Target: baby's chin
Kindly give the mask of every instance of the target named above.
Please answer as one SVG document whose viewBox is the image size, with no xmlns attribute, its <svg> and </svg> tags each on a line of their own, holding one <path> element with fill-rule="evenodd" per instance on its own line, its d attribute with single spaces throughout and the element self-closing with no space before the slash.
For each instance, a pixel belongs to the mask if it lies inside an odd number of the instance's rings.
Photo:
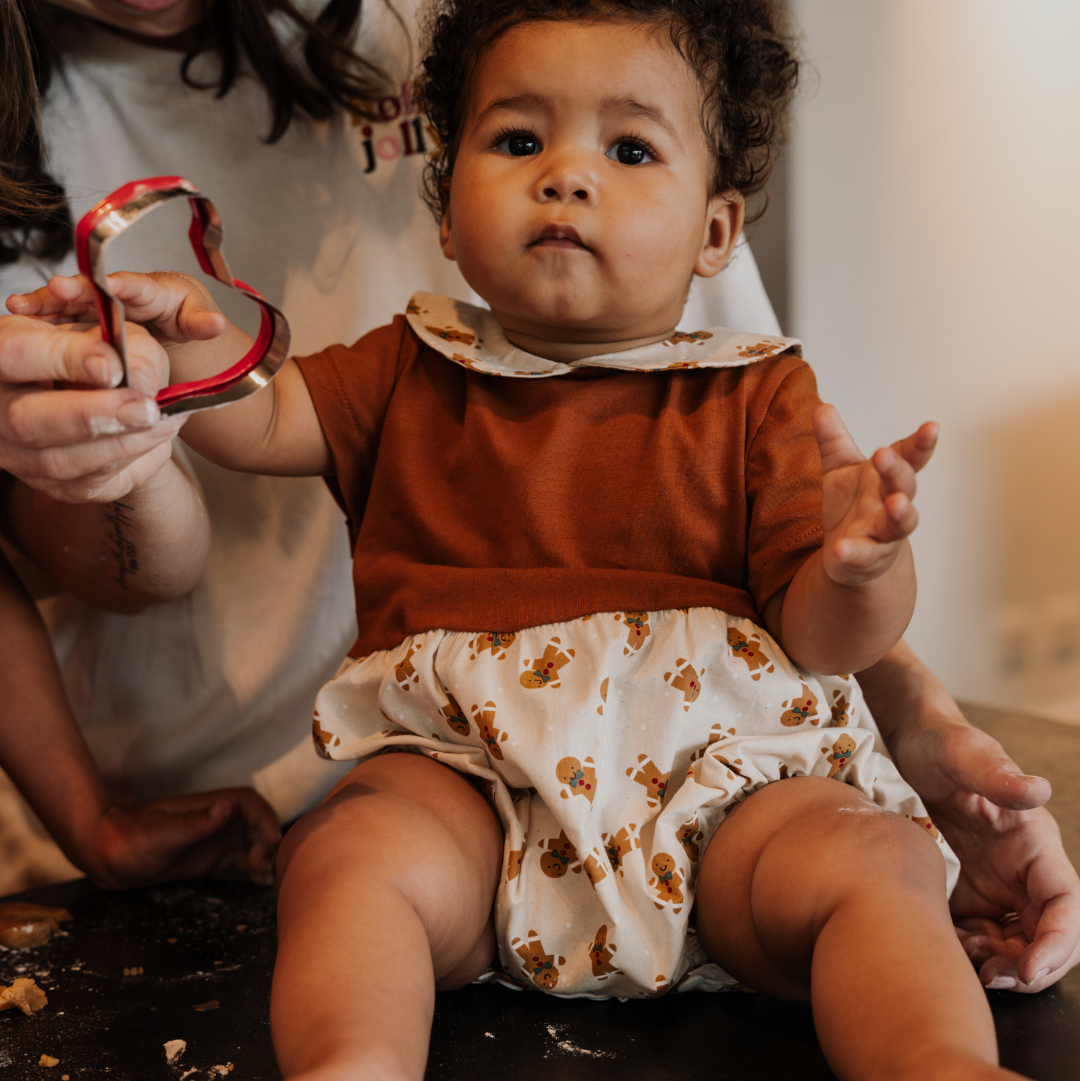
<svg viewBox="0 0 1080 1081">
<path fill-rule="evenodd" d="M 506 330 L 554 343 L 589 345 L 610 344 L 612 350 L 620 348 L 620 343 L 636 340 L 664 332 L 666 319 L 644 317 L 641 310 L 634 311 L 629 305 L 605 303 L 577 295 L 545 296 L 543 303 L 537 303 L 535 296 L 526 297 L 502 296 L 486 298 L 496 318 Z"/>
</svg>

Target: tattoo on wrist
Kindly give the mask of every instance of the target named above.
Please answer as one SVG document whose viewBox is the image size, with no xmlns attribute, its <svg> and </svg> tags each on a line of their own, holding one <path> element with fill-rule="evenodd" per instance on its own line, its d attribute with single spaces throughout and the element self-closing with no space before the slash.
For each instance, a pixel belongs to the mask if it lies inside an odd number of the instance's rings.
<svg viewBox="0 0 1080 1081">
<path fill-rule="evenodd" d="M 106 520 L 111 525 L 111 532 L 109 538 L 116 569 L 115 579 L 122 588 L 126 588 L 128 575 L 138 574 L 137 550 L 135 544 L 127 535 L 127 531 L 131 524 L 130 513 L 133 509 L 130 505 L 115 501 L 110 504 L 105 516 Z"/>
</svg>

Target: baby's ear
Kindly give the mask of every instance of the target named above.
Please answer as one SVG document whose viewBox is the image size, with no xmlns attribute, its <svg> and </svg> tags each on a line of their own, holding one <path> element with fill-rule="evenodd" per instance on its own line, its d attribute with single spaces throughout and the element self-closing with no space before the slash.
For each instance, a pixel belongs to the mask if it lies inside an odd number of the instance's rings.
<svg viewBox="0 0 1080 1081">
<path fill-rule="evenodd" d="M 710 197 L 707 207 L 701 251 L 694 267 L 694 274 L 706 278 L 714 276 L 726 266 L 740 237 L 745 213 L 745 205 L 741 196 L 736 192 L 716 194 Z"/>
<path fill-rule="evenodd" d="M 452 235 L 452 231 L 449 206 L 447 206 L 443 212 L 440 224 L 440 243 L 444 256 L 450 260 L 456 261 Z"/>
</svg>

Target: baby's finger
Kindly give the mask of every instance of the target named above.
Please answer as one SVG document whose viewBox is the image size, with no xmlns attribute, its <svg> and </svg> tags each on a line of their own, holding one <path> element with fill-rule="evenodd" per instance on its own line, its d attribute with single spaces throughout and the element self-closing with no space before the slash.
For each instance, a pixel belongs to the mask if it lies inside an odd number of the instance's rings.
<svg viewBox="0 0 1080 1081">
<path fill-rule="evenodd" d="M 881 531 L 875 535 L 877 540 L 884 541 L 897 541 L 908 537 L 917 527 L 919 519 L 917 510 L 904 493 L 896 492 L 886 498 L 884 506 L 886 514 Z"/>
<path fill-rule="evenodd" d="M 894 563 L 898 550 L 898 543 L 884 544 L 867 537 L 856 536 L 840 538 L 824 549 L 824 567 L 829 577 L 841 584 L 852 586 L 862 585 L 884 573 Z"/>
<path fill-rule="evenodd" d="M 892 444 L 892 448 L 907 461 L 916 472 L 920 471 L 929 461 L 936 447 L 939 436 L 939 425 L 935 422 L 926 422 L 913 434 Z"/>
<path fill-rule="evenodd" d="M 54 276 L 46 286 L 27 294 L 9 296 L 7 303 L 8 310 L 15 314 L 44 318 L 63 317 L 73 320 L 96 323 L 98 319 L 94 290 L 86 277 L 79 275 L 74 277 Z"/>
<path fill-rule="evenodd" d="M 847 466 L 860 464 L 866 460 L 851 436 L 835 407 L 827 404 L 822 404 L 815 409 L 812 418 L 815 436 L 818 443 L 824 473 Z"/>
<path fill-rule="evenodd" d="M 888 495 L 893 492 L 902 492 L 911 500 L 916 494 L 917 484 L 914 468 L 892 447 L 878 449 L 873 455 L 871 460 L 881 479 L 884 494 Z"/>
<path fill-rule="evenodd" d="M 153 324 L 157 331 L 172 341 L 207 340 L 220 334 L 225 329 L 225 319 L 202 286 L 193 279 L 183 274 L 168 272 L 141 274 L 119 272 L 109 276 L 109 284 L 115 296 L 124 303 L 126 318 L 136 322 Z"/>
</svg>

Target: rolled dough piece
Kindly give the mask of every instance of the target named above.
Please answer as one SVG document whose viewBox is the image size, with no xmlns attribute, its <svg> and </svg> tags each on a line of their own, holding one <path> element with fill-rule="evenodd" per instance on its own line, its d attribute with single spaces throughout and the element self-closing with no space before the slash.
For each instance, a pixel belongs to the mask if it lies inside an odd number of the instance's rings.
<svg viewBox="0 0 1080 1081">
<path fill-rule="evenodd" d="M 0 944 L 11 949 L 19 949 L 44 945 L 59 928 L 60 923 L 72 920 L 71 914 L 66 909 L 39 905 L 27 902 L 7 902 L 0 905 Z"/>
</svg>

